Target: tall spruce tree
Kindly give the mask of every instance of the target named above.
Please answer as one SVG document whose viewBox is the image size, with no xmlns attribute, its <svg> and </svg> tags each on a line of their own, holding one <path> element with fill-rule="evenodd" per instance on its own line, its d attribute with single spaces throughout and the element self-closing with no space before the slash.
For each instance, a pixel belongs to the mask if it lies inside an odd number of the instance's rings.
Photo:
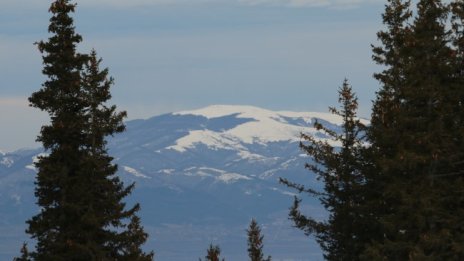
<svg viewBox="0 0 464 261">
<path fill-rule="evenodd" d="M 402 116 L 400 112 L 402 96 L 402 87 L 405 81 L 405 69 L 409 61 L 410 50 L 414 44 L 410 22 L 412 15 L 409 0 L 388 0 L 382 18 L 385 29 L 377 33 L 381 46 L 373 46 L 373 60 L 385 68 L 382 72 L 373 75 L 382 85 L 378 92 L 372 108 L 371 124 L 368 129 L 367 134 L 370 145 L 365 151 L 364 158 L 367 167 L 363 169 L 366 182 L 364 189 L 365 198 L 369 200 L 363 204 L 364 216 L 368 218 L 372 236 L 372 241 L 381 244 L 385 239 L 384 227 L 379 220 L 395 209 L 397 205 L 396 194 L 386 190 L 385 185 L 391 183 L 392 176 L 386 173 L 394 168 L 394 162 L 391 158 L 397 153 L 397 144 L 400 137 L 393 132 L 398 128 L 398 118 Z M 363 253 L 363 260 L 373 260 L 372 255 L 376 256 L 374 248 L 370 247 Z"/>
<path fill-rule="evenodd" d="M 271 257 L 269 255 L 265 260 L 263 253 L 263 240 L 264 236 L 262 235 L 261 234 L 261 229 L 255 219 L 252 219 L 250 223 L 249 227 L 247 231 L 248 239 L 248 254 L 250 258 L 251 261 L 271 261 Z"/>
<path fill-rule="evenodd" d="M 387 66 L 386 70 L 376 76 L 382 85 L 381 91 L 392 87 L 391 79 L 401 79 L 394 83 L 394 91 L 389 100 L 379 94 L 375 103 L 369 135 L 373 154 L 372 160 L 378 173 L 370 178 L 368 182 L 382 194 L 370 198 L 371 206 L 376 205 L 382 206 L 384 210 L 373 213 L 378 219 L 384 236 L 381 242 L 374 242 L 365 253 L 366 260 L 457 260 L 462 259 L 462 209 L 462 174 L 455 173 L 462 165 L 462 147 L 455 145 L 462 142 L 462 134 L 455 128 L 463 130 L 458 115 L 462 115 L 458 97 L 462 97 L 462 88 L 457 83 L 456 51 L 451 48 L 450 33 L 447 28 L 448 7 L 438 0 L 420 0 L 417 6 L 417 14 L 414 20 L 408 27 L 406 41 L 398 47 L 399 52 L 381 57 L 377 62 Z M 393 30 L 388 32 L 389 38 L 401 37 L 403 30 Z M 382 119 L 382 111 L 394 111 L 391 118 L 387 120 Z M 380 38 L 384 49 L 390 49 L 390 42 Z M 389 63 L 387 59 L 399 61 L 401 63 Z M 401 74 L 395 75 L 395 71 Z"/>
<path fill-rule="evenodd" d="M 324 191 L 317 191 L 300 184 L 293 183 L 285 179 L 281 179 L 281 182 L 301 193 L 304 192 L 319 199 L 321 203 L 330 214 L 327 221 L 319 221 L 307 216 L 300 211 L 301 199 L 295 198 L 294 203 L 290 210 L 290 217 L 294 222 L 296 227 L 308 234 L 314 235 L 324 252 L 324 257 L 328 260 L 357 260 L 364 249 L 364 245 L 370 240 L 370 235 L 361 213 L 364 198 L 362 193 L 365 180 L 362 173 L 363 161 L 364 126 L 357 117 L 356 111 L 358 106 L 356 97 L 346 79 L 339 91 L 340 110 L 332 107 L 330 111 L 343 119 L 342 129 L 341 133 L 337 133 L 316 122 L 314 126 L 328 135 L 335 142 L 341 147 L 334 147 L 332 142 L 321 141 L 316 138 L 306 134 L 301 134 L 304 141 L 300 145 L 301 149 L 311 156 L 313 162 L 305 165 L 312 172 L 324 183 Z"/>
<path fill-rule="evenodd" d="M 401 96 L 401 87 L 404 83 L 405 79 L 405 69 L 406 65 L 409 61 L 409 47 L 413 45 L 412 41 L 411 30 L 409 23 L 412 13 L 410 10 L 410 1 L 396 0 L 388 0 L 384 13 L 382 16 L 386 29 L 377 33 L 377 36 L 382 45 L 380 46 L 373 46 L 373 59 L 376 63 L 386 68 L 381 72 L 373 75 L 382 84 L 381 89 L 377 92 L 377 96 L 373 105 L 371 123 L 368 133 L 371 139 L 375 139 L 375 143 L 372 147 L 375 153 L 380 154 L 380 157 L 385 157 L 394 153 L 394 149 L 389 147 L 394 147 L 396 136 L 389 133 L 388 130 L 396 128 L 397 121 L 396 118 L 399 117 L 399 107 Z"/>
<path fill-rule="evenodd" d="M 207 250 L 207 254 L 205 257 L 205 261 L 223 261 L 226 259 L 221 259 L 220 255 L 221 253 L 220 247 L 218 245 L 214 245 L 210 244 L 209 248 Z M 201 257 L 199 260 L 201 261 Z"/>
<path fill-rule="evenodd" d="M 452 65 L 453 67 L 453 84 L 449 91 L 445 97 L 452 105 L 448 111 L 445 123 L 449 132 L 448 147 L 454 153 L 448 153 L 448 157 L 449 161 L 448 170 L 439 177 L 448 179 L 449 191 L 442 196 L 444 201 L 441 205 L 449 211 L 452 209 L 452 215 L 447 216 L 455 229 L 448 230 L 453 238 L 453 259 L 464 259 L 464 206 L 464 198 L 462 189 L 464 186 L 464 92 L 464 1 L 458 0 L 451 3 L 451 22 L 453 30 L 452 38 L 453 54 L 454 61 Z"/>
<path fill-rule="evenodd" d="M 123 131 L 124 127 L 122 120 L 126 116 L 126 112 L 116 112 L 116 107 L 105 104 L 111 98 L 110 89 L 113 82 L 108 76 L 108 69 L 100 70 L 95 51 L 88 55 L 81 54 L 76 51 L 77 44 L 83 40 L 75 31 L 71 14 L 75 9 L 75 5 L 66 0 L 56 0 L 52 3 L 49 11 L 53 14 L 50 20 L 49 31 L 52 35 L 47 41 L 42 41 L 37 44 L 43 58 L 44 67 L 43 72 L 48 78 L 40 89 L 29 98 L 31 105 L 49 113 L 52 124 L 42 127 L 38 140 L 42 143 L 49 155 L 40 157 L 36 165 L 38 169 L 35 194 L 41 209 L 39 213 L 26 222 L 30 225 L 27 231 L 37 242 L 36 250 L 30 254 L 34 260 L 44 261 L 57 260 L 153 260 L 153 253 L 144 253 L 140 248 L 147 236 L 141 227 L 136 213 L 139 208 L 138 204 L 127 210 L 123 199 L 133 190 L 133 184 L 126 188 L 115 174 L 117 167 L 111 163 L 112 159 L 107 152 L 105 137 Z"/>
</svg>

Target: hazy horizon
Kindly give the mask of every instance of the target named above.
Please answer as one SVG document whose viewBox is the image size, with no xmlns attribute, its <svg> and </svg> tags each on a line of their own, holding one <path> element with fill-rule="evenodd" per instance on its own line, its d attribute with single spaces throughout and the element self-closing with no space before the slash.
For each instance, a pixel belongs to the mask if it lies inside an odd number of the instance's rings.
<svg viewBox="0 0 464 261">
<path fill-rule="evenodd" d="M 83 36 L 83 42 L 78 49 L 85 53 L 94 47 L 115 80 L 112 103 L 129 113 L 129 119 L 146 118 L 168 112 L 200 108 L 213 104 L 230 104 L 251 105 L 273 110 L 314 111 L 327 112 L 327 106 L 337 105 L 337 89 L 347 77 L 360 98 L 360 116 L 369 117 L 371 102 L 378 85 L 371 75 L 379 69 L 371 60 L 371 44 L 376 41 L 376 33 L 381 27 L 382 1 L 357 1 L 305 0 L 282 1 L 278 0 L 261 1 L 247 0 L 220 1 L 197 0 L 143 1 L 85 1 L 78 2 L 75 16 L 76 31 Z M 8 151 L 24 147 L 36 146 L 34 141 L 42 125 L 48 120 L 46 114 L 28 106 L 27 97 L 33 92 L 39 89 L 45 78 L 41 75 L 42 65 L 41 56 L 33 42 L 48 39 L 47 27 L 49 18 L 48 1 L 18 0 L 0 0 L 2 22 L 1 27 L 0 66 L 5 74 L 0 80 L 0 120 L 3 126 L 0 138 L 0 149 Z"/>
</svg>

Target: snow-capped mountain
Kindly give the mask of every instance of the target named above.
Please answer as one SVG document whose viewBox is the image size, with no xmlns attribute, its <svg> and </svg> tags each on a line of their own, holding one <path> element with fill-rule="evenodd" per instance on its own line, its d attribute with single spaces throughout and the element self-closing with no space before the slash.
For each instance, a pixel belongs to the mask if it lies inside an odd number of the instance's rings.
<svg viewBox="0 0 464 261">
<path fill-rule="evenodd" d="M 299 150 L 300 132 L 310 134 L 319 139 L 328 138 L 312 127 L 316 119 L 334 130 L 340 130 L 341 118 L 325 113 L 272 111 L 250 106 L 236 106 L 216 105 L 197 110 L 166 114 L 143 120 L 127 121 L 127 131 L 108 140 L 109 151 L 119 166 L 119 174 L 126 182 L 136 182 L 136 188 L 129 201 L 141 202 L 142 207 L 141 216 L 144 224 L 151 237 L 147 246 L 156 251 L 158 260 L 191 260 L 202 256 L 210 242 L 220 244 L 227 259 L 232 260 L 245 260 L 246 252 L 245 230 L 251 218 L 255 217 L 262 225 L 265 238 L 265 250 L 277 260 L 321 260 L 321 253 L 314 242 L 292 227 L 287 218 L 287 211 L 293 199 L 294 192 L 279 184 L 277 178 L 282 177 L 320 187 L 315 177 L 304 168 L 304 162 L 311 160 Z M 26 240 L 24 221 L 38 211 L 33 194 L 35 169 L 33 163 L 42 151 L 41 149 L 0 153 L 0 231 L 5 231 L 0 238 L 0 260 L 9 259 L 18 252 L 22 242 Z M 316 200 L 307 197 L 305 206 L 312 215 L 323 218 L 324 214 Z"/>
</svg>

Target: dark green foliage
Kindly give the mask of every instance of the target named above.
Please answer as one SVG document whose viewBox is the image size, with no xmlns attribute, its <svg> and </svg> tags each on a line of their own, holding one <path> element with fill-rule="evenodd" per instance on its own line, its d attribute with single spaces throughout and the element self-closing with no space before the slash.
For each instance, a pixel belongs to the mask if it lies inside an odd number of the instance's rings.
<svg viewBox="0 0 464 261">
<path fill-rule="evenodd" d="M 139 205 L 126 209 L 123 199 L 132 192 L 134 185 L 125 187 L 116 175 L 117 167 L 111 163 L 113 158 L 108 155 L 105 138 L 124 130 L 123 120 L 126 116 L 126 112 L 116 112 L 116 107 L 105 104 L 111 98 L 110 89 L 113 81 L 108 76 L 108 69 L 99 70 L 100 61 L 93 50 L 89 56 L 76 52 L 76 46 L 82 38 L 74 32 L 73 21 L 69 14 L 74 12 L 75 5 L 66 0 L 58 0 L 52 3 L 50 10 L 52 17 L 50 21 L 49 31 L 52 35 L 46 42 L 42 41 L 37 44 L 43 56 L 44 67 L 43 72 L 48 78 L 40 90 L 32 94 L 29 100 L 31 105 L 49 113 L 51 120 L 51 125 L 43 126 L 39 138 L 47 152 L 48 156 L 41 156 L 36 164 L 38 170 L 35 194 L 42 211 L 28 221 L 29 227 L 27 231 L 37 242 L 36 250 L 30 254 L 36 260 L 50 261 L 57 260 L 153 260 L 153 253 L 145 254 L 140 248 L 147 238 L 147 234 L 143 231 L 136 213 L 139 209 Z"/>
<path fill-rule="evenodd" d="M 412 15 L 410 8 L 410 1 L 394 0 L 389 0 L 382 16 L 386 29 L 377 33 L 378 38 L 382 45 L 373 48 L 373 60 L 386 68 L 382 72 L 374 74 L 374 77 L 382 83 L 382 88 L 378 91 L 372 110 L 371 124 L 368 129 L 368 139 L 372 146 L 370 146 L 365 161 L 371 163 L 365 170 L 366 183 L 365 192 L 367 201 L 364 205 L 368 216 L 372 218 L 373 225 L 371 230 L 373 242 L 384 242 L 385 229 L 378 220 L 395 210 L 398 204 L 395 192 L 391 192 L 385 189 L 386 184 L 392 183 L 393 176 L 385 172 L 390 171 L 395 172 L 395 160 L 391 159 L 397 152 L 396 144 L 400 142 L 401 137 L 391 130 L 398 129 L 398 119 L 401 115 L 402 87 L 405 83 L 405 71 L 409 60 L 410 50 L 413 46 L 412 39 L 412 31 L 409 21 Z M 372 248 L 363 253 L 364 260 L 382 260 L 379 256 L 371 255 Z"/>
<path fill-rule="evenodd" d="M 140 218 L 134 215 L 133 215 L 130 222 L 127 227 L 127 231 L 122 233 L 122 237 L 121 252 L 124 254 L 117 260 L 126 261 L 149 261 L 153 260 L 154 256 L 154 252 L 146 253 L 139 247 L 144 244 L 148 236 L 143 230 L 143 228 L 140 224 Z M 139 207 L 137 204 L 136 206 L 137 210 Z"/>
<path fill-rule="evenodd" d="M 247 231 L 248 239 L 248 254 L 250 258 L 251 261 L 270 261 L 272 257 L 268 256 L 265 260 L 263 254 L 263 237 L 261 234 L 261 229 L 257 223 L 253 218 Z"/>
<path fill-rule="evenodd" d="M 221 251 L 219 246 L 213 246 L 211 243 L 209 247 L 207 250 L 207 254 L 205 257 L 205 261 L 219 261 L 221 260 L 220 255 Z M 222 259 L 222 261 L 226 260 L 224 259 Z M 200 260 L 201 261 L 201 257 Z"/>
<path fill-rule="evenodd" d="M 377 98 L 373 105 L 371 123 L 369 133 L 376 138 L 378 143 L 382 146 L 382 150 L 377 153 L 388 154 L 393 153 L 388 146 L 394 146 L 396 137 L 388 135 L 390 133 L 384 133 L 384 129 L 394 129 L 397 122 L 395 118 L 399 116 L 399 108 L 401 88 L 405 80 L 405 68 L 408 61 L 407 56 L 410 52 L 408 47 L 412 45 L 411 40 L 411 29 L 407 22 L 412 15 L 409 9 L 410 1 L 394 0 L 389 0 L 383 15 L 383 21 L 386 27 L 386 31 L 381 31 L 377 33 L 378 39 L 384 45 L 373 47 L 373 59 L 377 64 L 387 67 L 380 73 L 374 74 L 374 77 L 382 83 L 382 87 L 377 93 Z"/>
<path fill-rule="evenodd" d="M 306 168 L 315 173 L 324 184 L 324 191 L 316 191 L 303 185 L 293 183 L 281 178 L 281 182 L 301 193 L 304 192 L 312 196 L 317 197 L 330 214 L 327 221 L 319 221 L 302 213 L 299 208 L 301 199 L 295 198 L 294 204 L 290 210 L 290 218 L 295 222 L 295 226 L 308 234 L 314 235 L 324 252 L 326 260 L 357 260 L 366 242 L 370 237 L 365 224 L 365 219 L 360 215 L 363 202 L 363 186 L 365 181 L 361 171 L 363 167 L 362 155 L 363 151 L 363 139 L 364 127 L 356 116 L 357 106 L 357 100 L 346 79 L 339 91 L 339 101 L 341 109 L 330 108 L 330 111 L 343 119 L 342 132 L 340 134 L 328 129 L 318 122 L 314 123 L 316 128 L 323 131 L 335 142 L 340 144 L 341 148 L 335 148 L 330 142 L 318 140 L 310 135 L 302 134 L 304 141 L 299 146 L 313 159 L 313 163 L 307 163 Z"/>
<path fill-rule="evenodd" d="M 409 20 L 408 2 L 390 2 L 384 15 L 384 22 L 390 30 L 385 33 L 385 38 L 378 34 L 382 44 L 382 48 L 374 48 L 374 60 L 387 68 L 376 76 L 382 85 L 374 105 L 371 125 L 368 134 L 371 143 L 370 158 L 374 171 L 368 172 L 368 185 L 379 193 L 372 193 L 366 206 L 370 206 L 372 216 L 379 221 L 379 234 L 384 235 L 368 247 L 363 256 L 365 260 L 460 260 L 464 258 L 463 218 L 464 220 L 463 201 L 463 132 L 462 47 L 461 7 L 459 3 L 452 3 L 453 16 L 452 31 L 447 28 L 449 7 L 436 0 L 423 0 L 418 2 L 417 14 L 413 21 Z M 391 39 L 403 39 L 401 44 L 393 45 Z M 395 21 L 396 27 L 391 25 L 394 18 L 404 17 Z"/>
</svg>

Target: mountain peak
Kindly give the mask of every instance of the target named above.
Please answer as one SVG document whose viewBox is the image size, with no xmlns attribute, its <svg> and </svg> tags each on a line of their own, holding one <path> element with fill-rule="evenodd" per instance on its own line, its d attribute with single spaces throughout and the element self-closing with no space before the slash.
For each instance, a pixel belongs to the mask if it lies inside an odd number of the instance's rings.
<svg viewBox="0 0 464 261">
<path fill-rule="evenodd" d="M 193 251 L 178 254 L 178 259 L 170 257 L 172 241 L 184 249 L 194 244 L 195 249 L 202 249 L 201 242 L 210 242 L 213 237 L 230 247 L 242 237 L 243 230 L 248 224 L 250 215 L 269 225 L 269 234 L 275 234 L 289 228 L 290 224 L 283 223 L 294 194 L 278 184 L 278 177 L 284 177 L 297 182 L 306 181 L 321 187 L 315 178 L 310 179 L 304 165 L 309 158 L 299 150 L 300 133 L 312 134 L 316 139 L 331 141 L 324 133 L 314 128 L 313 124 L 316 119 L 335 130 L 339 130 L 341 119 L 327 113 L 274 111 L 252 106 L 214 105 L 200 109 L 160 115 L 146 120 L 127 121 L 127 131 L 108 138 L 108 149 L 119 167 L 119 174 L 123 182 L 138 183 L 133 195 L 135 201 L 143 205 L 142 217 L 156 232 L 156 245 L 159 249 L 159 260 L 187 260 Z M 4 210 L 0 212 L 0 230 L 13 227 L 16 233 L 24 234 L 20 221 L 36 212 L 33 185 L 37 170 L 34 165 L 43 149 L 26 151 L 16 151 L 0 158 L 0 201 Z M 287 232 L 283 236 L 275 237 L 270 244 L 276 246 L 292 242 L 302 245 L 307 250 L 307 243 Z M 22 238 L 11 234 L 0 239 L 0 246 L 15 239 L 21 244 Z M 243 248 L 242 242 L 232 249 L 234 253 Z M 301 260 L 292 253 L 288 253 L 288 259 Z M 243 261 L 243 258 L 230 258 Z M 319 206 L 310 206 L 312 210 Z"/>
<path fill-rule="evenodd" d="M 275 112 L 261 108 L 253 106 L 245 105 L 211 105 L 206 107 L 194 110 L 177 112 L 175 115 L 192 115 L 201 116 L 205 117 L 209 119 L 222 117 L 231 115 L 235 114 L 239 114 L 239 117 L 244 118 L 242 117 L 251 118 L 257 118 L 261 116 L 268 116 L 276 113 Z"/>
<path fill-rule="evenodd" d="M 191 115 L 202 116 L 210 119 L 223 117 L 233 115 L 237 115 L 237 118 L 250 118 L 259 121 L 266 119 L 277 119 L 282 117 L 287 118 L 299 118 L 304 119 L 309 122 L 313 118 L 322 119 L 334 124 L 338 125 L 342 124 L 342 120 L 339 116 L 328 113 L 314 112 L 306 112 L 284 111 L 275 111 L 254 106 L 246 105 L 211 105 L 200 109 L 190 110 L 173 113 L 175 115 Z"/>
<path fill-rule="evenodd" d="M 270 142 L 280 142 L 284 141 L 299 142 L 301 133 L 316 133 L 320 132 L 312 127 L 315 120 L 322 120 L 334 125 L 340 125 L 342 121 L 341 117 L 327 113 L 306 112 L 274 111 L 253 106 L 237 105 L 212 105 L 207 107 L 195 110 L 187 111 L 183 111 L 173 114 L 181 116 L 192 115 L 206 118 L 209 120 L 225 117 L 231 117 L 243 119 L 248 119 L 244 122 L 241 122 L 233 127 L 221 130 L 212 130 L 207 128 L 199 129 L 191 129 L 187 135 L 177 140 L 177 143 L 167 148 L 183 152 L 194 147 L 199 144 L 205 145 L 211 148 L 243 151 L 243 145 L 248 144 L 266 144 Z"/>
</svg>

